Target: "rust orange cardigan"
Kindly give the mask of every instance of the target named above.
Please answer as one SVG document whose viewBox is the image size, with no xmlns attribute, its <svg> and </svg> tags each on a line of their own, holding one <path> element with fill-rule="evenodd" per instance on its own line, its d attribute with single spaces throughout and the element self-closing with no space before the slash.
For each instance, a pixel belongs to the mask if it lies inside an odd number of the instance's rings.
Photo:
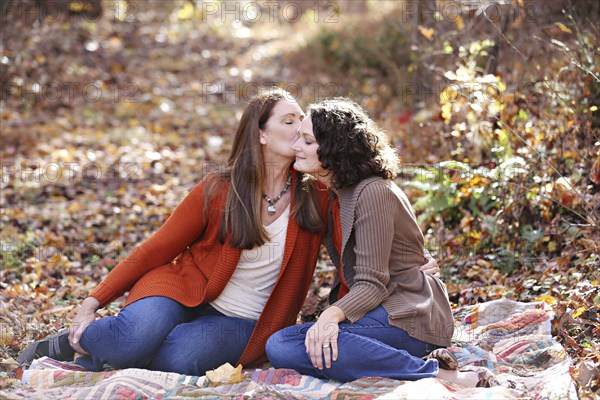
<svg viewBox="0 0 600 400">
<path fill-rule="evenodd" d="M 211 191 L 207 212 L 205 212 L 205 178 L 189 193 L 160 228 L 114 268 L 90 295 L 97 299 L 104 306 L 129 291 L 126 305 L 147 296 L 166 296 L 188 306 L 194 306 L 215 300 L 227 284 L 239 260 L 241 250 L 231 247 L 228 240 L 222 245 L 218 239 L 218 232 L 229 186 L 227 182 L 219 182 Z M 239 361 L 244 367 L 265 361 L 265 344 L 270 335 L 283 328 L 294 324 L 309 289 L 324 232 L 310 233 L 300 228 L 295 219 L 290 217 L 287 230 L 282 266 L 277 281 Z M 319 210 L 324 218 L 327 214 L 329 199 L 326 190 L 319 190 L 317 195 Z M 297 177 L 294 171 L 291 190 L 294 194 Z"/>
</svg>

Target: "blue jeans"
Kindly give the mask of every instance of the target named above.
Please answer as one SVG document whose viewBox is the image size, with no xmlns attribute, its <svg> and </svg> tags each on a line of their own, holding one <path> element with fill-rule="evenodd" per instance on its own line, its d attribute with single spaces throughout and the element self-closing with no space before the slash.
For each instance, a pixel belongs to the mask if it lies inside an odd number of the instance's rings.
<svg viewBox="0 0 600 400">
<path fill-rule="evenodd" d="M 270 337 L 266 346 L 266 351 L 270 361 L 275 368 L 287 368 L 296 370 L 301 373 L 324 379 L 331 379 L 341 382 L 347 382 L 369 376 L 375 376 L 401 380 L 413 380 L 437 376 L 439 368 L 437 360 L 431 359 L 426 360 L 420 359 L 438 347 L 410 337 L 406 331 L 388 324 L 388 312 L 380 305 L 355 323 L 344 322 L 339 324 L 338 347 L 338 360 L 332 362 L 330 369 L 324 366 L 321 371 L 312 365 L 304 344 L 306 333 L 313 323 L 292 326 L 279 331 Z"/>
<path fill-rule="evenodd" d="M 91 323 L 84 331 L 80 341 L 81 347 L 90 355 L 76 359 L 78 364 L 90 370 L 100 371 L 105 363 L 115 368 L 141 368 L 201 376 L 208 370 L 216 368 L 227 362 L 235 365 L 244 350 L 255 325 L 255 321 L 225 316 L 207 304 L 202 304 L 196 307 L 187 307 L 170 298 L 157 296 L 140 299 L 121 310 L 118 315 L 101 318 Z"/>
</svg>

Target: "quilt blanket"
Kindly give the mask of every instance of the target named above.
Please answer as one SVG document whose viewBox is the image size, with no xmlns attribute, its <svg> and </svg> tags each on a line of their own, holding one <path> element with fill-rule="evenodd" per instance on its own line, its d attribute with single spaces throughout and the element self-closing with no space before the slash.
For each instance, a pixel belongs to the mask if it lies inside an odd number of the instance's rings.
<svg viewBox="0 0 600 400">
<path fill-rule="evenodd" d="M 412 382 L 370 377 L 344 384 L 301 375 L 292 370 L 278 369 L 245 370 L 242 382 L 209 387 L 205 378 L 139 369 L 130 369 L 96 372 L 89 372 L 72 363 L 59 362 L 48 358 L 37 359 L 23 375 L 22 388 L 11 391 L 0 391 L 0 398 L 13 399 L 188 399 L 362 399 L 558 399 L 577 399 L 575 386 L 569 373 L 570 360 L 562 346 L 551 338 L 552 309 L 544 303 L 523 303 L 503 299 L 471 306 L 462 307 L 455 312 L 456 329 L 451 350 L 458 358 L 460 367 L 471 365 L 485 366 L 494 372 L 502 383 L 499 387 L 469 389 L 433 378 Z"/>
</svg>

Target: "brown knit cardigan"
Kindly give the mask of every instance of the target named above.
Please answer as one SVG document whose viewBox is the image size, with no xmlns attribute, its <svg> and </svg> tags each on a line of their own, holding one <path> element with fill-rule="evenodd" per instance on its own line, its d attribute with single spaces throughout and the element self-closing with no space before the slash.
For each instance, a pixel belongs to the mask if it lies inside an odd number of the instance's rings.
<svg viewBox="0 0 600 400">
<path fill-rule="evenodd" d="M 424 273 L 418 268 L 426 262 L 424 255 L 424 240 L 411 206 L 403 191 L 394 182 L 377 177 L 372 177 L 361 181 L 357 186 L 339 189 L 340 215 L 342 234 L 342 262 L 344 278 L 351 291 L 333 304 L 341 308 L 350 322 L 354 322 L 379 305 L 383 305 L 389 315 L 390 324 L 404 329 L 410 336 L 431 344 L 450 347 L 454 327 L 452 314 L 445 286 L 438 278 Z M 324 243 L 334 264 L 339 265 L 339 256 L 335 248 L 331 234 L 327 234 Z M 335 300 L 336 289 L 333 289 L 331 301 Z"/>
</svg>

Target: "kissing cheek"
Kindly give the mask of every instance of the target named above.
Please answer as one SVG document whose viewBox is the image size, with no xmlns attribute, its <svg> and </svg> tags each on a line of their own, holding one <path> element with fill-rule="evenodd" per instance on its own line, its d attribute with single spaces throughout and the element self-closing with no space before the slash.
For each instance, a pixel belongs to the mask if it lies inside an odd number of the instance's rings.
<svg viewBox="0 0 600 400">
<path fill-rule="evenodd" d="M 317 151 L 320 148 L 314 136 L 313 125 L 309 114 L 303 120 L 299 127 L 297 139 L 291 148 L 295 151 L 296 161 L 294 167 L 301 172 L 308 173 L 313 175 L 322 170 L 321 164 L 318 158 Z"/>
</svg>

